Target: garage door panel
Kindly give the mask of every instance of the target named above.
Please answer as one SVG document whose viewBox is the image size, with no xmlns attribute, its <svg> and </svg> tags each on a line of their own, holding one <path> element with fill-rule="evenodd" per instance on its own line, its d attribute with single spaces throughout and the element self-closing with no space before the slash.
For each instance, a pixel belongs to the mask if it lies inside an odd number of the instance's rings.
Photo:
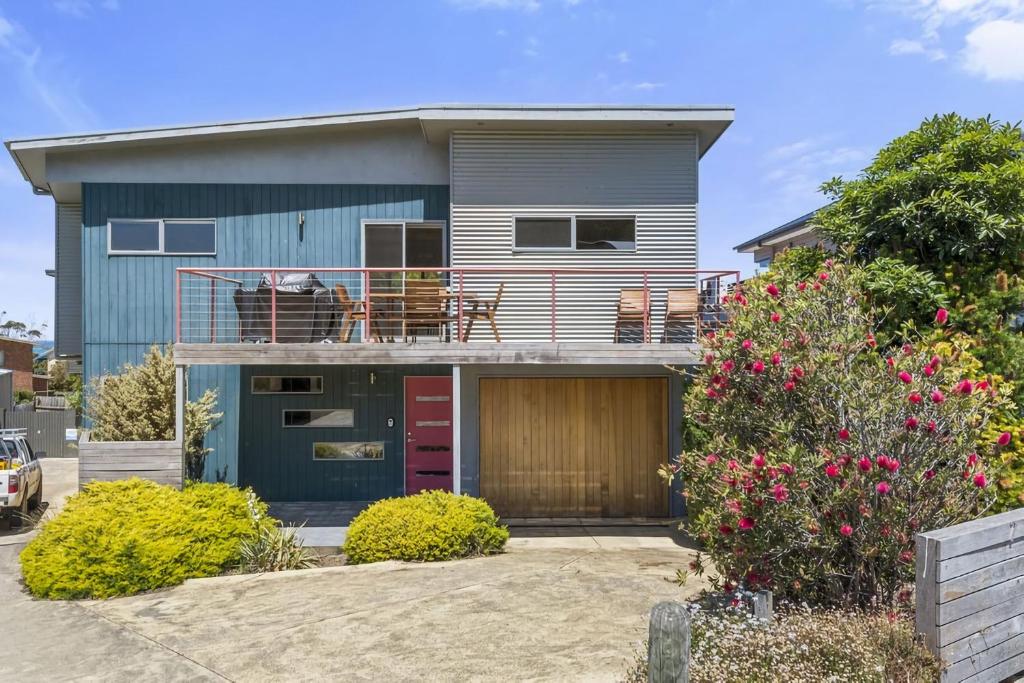
<svg viewBox="0 0 1024 683">
<path fill-rule="evenodd" d="M 666 516 L 668 508 L 668 490 L 657 475 L 657 467 L 668 459 L 668 381 L 664 378 L 483 378 L 480 383 L 480 435 L 481 493 L 501 515 L 517 517 L 581 517 Z"/>
</svg>

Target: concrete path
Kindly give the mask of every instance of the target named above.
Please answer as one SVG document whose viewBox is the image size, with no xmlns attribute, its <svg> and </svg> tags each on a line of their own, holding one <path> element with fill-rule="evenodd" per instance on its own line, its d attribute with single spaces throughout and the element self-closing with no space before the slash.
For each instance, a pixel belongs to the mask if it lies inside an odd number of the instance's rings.
<svg viewBox="0 0 1024 683">
<path fill-rule="evenodd" d="M 10 623 L 23 626 L 7 630 L 4 650 L 26 655 L 0 659 L 0 677 L 20 681 L 101 678 L 108 680 L 490 680 L 618 680 L 627 669 L 634 648 L 645 636 L 647 614 L 654 603 L 664 599 L 681 600 L 700 589 L 696 581 L 682 590 L 671 582 L 677 569 L 685 567 L 694 554 L 664 528 L 578 528 L 566 529 L 516 529 L 504 555 L 446 563 L 414 564 L 392 563 L 197 580 L 167 591 L 106 601 L 55 603 L 31 600 L 17 585 L 16 547 L 0 548 L 0 598 Z"/>
</svg>

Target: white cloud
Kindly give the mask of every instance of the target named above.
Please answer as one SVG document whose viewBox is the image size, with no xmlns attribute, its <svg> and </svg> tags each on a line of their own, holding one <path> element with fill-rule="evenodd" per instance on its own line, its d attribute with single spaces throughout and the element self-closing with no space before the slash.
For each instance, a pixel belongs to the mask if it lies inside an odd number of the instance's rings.
<svg viewBox="0 0 1024 683">
<path fill-rule="evenodd" d="M 634 90 L 647 91 L 663 88 L 666 84 L 662 82 L 643 81 L 634 84 L 631 86 Z"/>
<path fill-rule="evenodd" d="M 78 18 L 83 18 L 91 14 L 94 9 L 94 4 L 92 0 L 54 0 L 53 5 L 57 11 Z M 119 9 L 119 0 L 101 0 L 99 6 L 103 9 L 110 11 L 115 11 Z"/>
<path fill-rule="evenodd" d="M 631 62 L 631 57 L 629 51 L 623 50 L 613 55 L 613 59 L 614 59 L 620 63 L 625 64 Z"/>
<path fill-rule="evenodd" d="M 526 39 L 526 44 L 523 50 L 523 55 L 531 58 L 538 57 L 540 53 L 539 48 L 540 44 L 539 40 L 534 37 L 530 37 Z"/>
<path fill-rule="evenodd" d="M 77 93 L 77 83 L 53 60 L 46 59 L 46 54 L 27 31 L 0 15 L 0 68 L 6 63 L 11 65 L 11 80 L 18 83 L 25 97 L 34 100 L 41 105 L 67 129 L 91 128 L 96 117 Z"/>
<path fill-rule="evenodd" d="M 528 12 L 535 12 L 541 8 L 541 4 L 539 0 L 448 0 L 449 3 L 461 9 L 472 10 L 483 10 L 487 9 L 508 10 L 516 10 Z"/>
<path fill-rule="evenodd" d="M 847 145 L 835 145 L 830 135 L 801 139 L 770 149 L 764 156 L 764 164 L 767 169 L 761 180 L 772 187 L 778 203 L 786 207 L 788 212 L 805 211 L 825 201 L 818 191 L 820 184 L 836 175 L 851 178 L 870 160 L 870 154 L 866 149 Z"/>
<path fill-rule="evenodd" d="M 965 67 L 968 72 L 978 75 L 988 80 L 1024 80 L 1024 22 L 1007 20 L 989 21 L 978 26 L 969 32 L 965 39 L 966 45 L 962 52 Z"/>
<path fill-rule="evenodd" d="M 939 61 L 946 58 L 946 53 L 940 48 L 932 47 L 928 47 L 922 42 L 918 40 L 901 39 L 892 40 L 889 49 L 889 53 L 896 56 L 903 55 L 922 55 L 933 61 Z"/>
</svg>

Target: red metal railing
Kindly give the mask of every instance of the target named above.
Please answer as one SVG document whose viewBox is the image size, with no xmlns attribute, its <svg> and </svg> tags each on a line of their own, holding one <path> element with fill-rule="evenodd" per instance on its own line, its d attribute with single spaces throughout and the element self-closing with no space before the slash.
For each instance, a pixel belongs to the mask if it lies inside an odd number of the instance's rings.
<svg viewBox="0 0 1024 683">
<path fill-rule="evenodd" d="M 285 343 L 350 341 L 357 330 L 360 342 L 416 340 L 424 336 L 450 341 L 524 341 L 599 341 L 664 342 L 693 341 L 701 328 L 714 328 L 724 317 L 720 304 L 721 294 L 739 284 L 739 271 L 660 268 L 402 268 L 178 268 L 176 272 L 176 338 L 179 343 L 221 343 L 230 342 Z M 669 323 L 668 291 L 691 290 L 697 293 L 692 328 L 681 337 Z M 621 315 L 618 303 L 628 290 L 641 298 L 643 310 L 639 319 Z"/>
</svg>

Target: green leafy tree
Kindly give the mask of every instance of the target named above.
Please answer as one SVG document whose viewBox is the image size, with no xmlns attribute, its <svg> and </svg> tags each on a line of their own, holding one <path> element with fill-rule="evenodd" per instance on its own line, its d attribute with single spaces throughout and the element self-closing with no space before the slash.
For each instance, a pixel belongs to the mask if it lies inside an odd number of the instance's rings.
<svg viewBox="0 0 1024 683">
<path fill-rule="evenodd" d="M 86 414 L 91 421 L 90 438 L 95 441 L 152 441 L 173 439 L 175 431 L 175 370 L 172 347 L 168 347 L 166 354 L 155 344 L 149 349 L 141 365 L 124 364 L 119 374 L 102 376 L 92 382 L 86 406 Z M 185 442 L 186 474 L 189 479 L 198 480 L 203 477 L 206 457 L 212 449 L 205 448 L 205 436 L 216 426 L 223 414 L 216 412 L 216 392 L 210 388 L 195 401 L 185 402 Z"/>
</svg>

